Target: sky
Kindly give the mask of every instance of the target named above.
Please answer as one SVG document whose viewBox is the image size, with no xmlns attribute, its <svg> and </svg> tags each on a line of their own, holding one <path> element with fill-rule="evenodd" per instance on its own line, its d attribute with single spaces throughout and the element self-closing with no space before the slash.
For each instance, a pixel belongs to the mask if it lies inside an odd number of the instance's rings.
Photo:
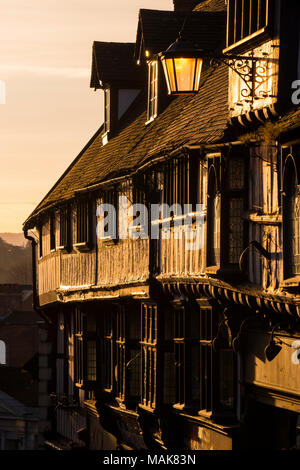
<svg viewBox="0 0 300 470">
<path fill-rule="evenodd" d="M 103 122 L 103 91 L 95 91 L 89 87 L 93 41 L 135 42 L 139 8 L 147 8 L 165 10 L 173 10 L 173 0 L 0 0 L 0 198 L 0 232 L 20 232 L 24 221 Z"/>
</svg>

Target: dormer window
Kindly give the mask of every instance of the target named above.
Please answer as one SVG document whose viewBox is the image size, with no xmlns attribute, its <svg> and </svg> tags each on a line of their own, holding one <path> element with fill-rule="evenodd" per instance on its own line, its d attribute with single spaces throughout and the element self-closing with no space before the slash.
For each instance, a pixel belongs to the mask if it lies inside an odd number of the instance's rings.
<svg viewBox="0 0 300 470">
<path fill-rule="evenodd" d="M 149 61 L 148 64 L 148 99 L 147 116 L 147 120 L 146 124 L 151 122 L 157 117 L 158 107 L 158 61 Z"/>
<path fill-rule="evenodd" d="M 228 10 L 227 43 L 227 48 L 249 39 L 254 35 L 256 35 L 264 31 L 268 24 L 269 18 L 269 0 L 228 0 Z"/>
</svg>

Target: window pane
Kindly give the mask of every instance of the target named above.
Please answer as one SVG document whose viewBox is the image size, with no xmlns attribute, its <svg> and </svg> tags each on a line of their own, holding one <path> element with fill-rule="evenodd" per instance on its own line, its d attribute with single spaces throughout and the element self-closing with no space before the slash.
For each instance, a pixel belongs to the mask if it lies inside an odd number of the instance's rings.
<svg viewBox="0 0 300 470">
<path fill-rule="evenodd" d="M 240 190 L 244 189 L 244 160 L 241 158 L 231 158 L 228 162 L 228 186 L 230 190 Z"/>
<path fill-rule="evenodd" d="M 87 343 L 87 380 L 90 381 L 96 381 L 96 341 L 92 341 L 90 339 Z"/>
</svg>

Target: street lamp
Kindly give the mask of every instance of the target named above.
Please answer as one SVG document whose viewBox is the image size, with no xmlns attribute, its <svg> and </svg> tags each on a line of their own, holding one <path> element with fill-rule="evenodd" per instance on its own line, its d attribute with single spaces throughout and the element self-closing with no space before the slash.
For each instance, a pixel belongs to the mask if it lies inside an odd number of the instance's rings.
<svg viewBox="0 0 300 470">
<path fill-rule="evenodd" d="M 182 38 L 181 33 L 177 40 L 169 46 L 167 50 L 158 54 L 163 66 L 164 72 L 169 94 L 174 95 L 192 95 L 197 93 L 199 89 L 202 69 L 204 59 L 209 59 L 211 65 L 216 66 L 224 64 L 230 68 L 241 77 L 246 87 L 241 92 L 242 96 L 252 102 L 257 99 L 266 98 L 266 94 L 262 89 L 262 85 L 270 79 L 269 71 L 271 64 L 277 60 L 269 57 L 266 54 L 261 57 L 255 57 L 254 55 L 242 56 L 226 55 L 222 54 L 216 55 L 210 52 L 197 48 L 189 41 Z M 268 97 L 274 97 L 269 94 Z"/>
<path fill-rule="evenodd" d="M 169 94 L 175 95 L 186 94 L 193 94 L 197 92 L 199 88 L 203 61 L 203 50 L 199 50 L 194 47 L 191 42 L 179 37 L 166 51 L 159 54 L 163 67 Z"/>
</svg>

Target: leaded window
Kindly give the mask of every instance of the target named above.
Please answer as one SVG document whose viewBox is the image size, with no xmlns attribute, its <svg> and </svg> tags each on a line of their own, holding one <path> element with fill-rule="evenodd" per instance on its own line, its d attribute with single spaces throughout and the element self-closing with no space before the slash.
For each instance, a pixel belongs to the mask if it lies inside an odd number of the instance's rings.
<svg viewBox="0 0 300 470">
<path fill-rule="evenodd" d="M 235 383 L 235 363 L 233 351 L 229 344 L 228 330 L 224 325 L 224 319 L 221 318 L 220 312 L 210 304 L 208 300 L 204 299 L 198 299 L 200 310 L 200 329 L 199 333 L 200 355 L 200 393 L 199 408 L 200 412 L 211 413 L 215 415 L 223 416 L 229 413 L 232 418 L 234 413 L 235 395 L 234 385 Z M 213 341 L 218 334 L 220 344 L 216 351 L 213 347 Z"/>
<path fill-rule="evenodd" d="M 94 389 L 96 385 L 97 377 L 97 329 L 96 322 L 91 313 L 82 312 L 80 308 L 75 308 L 75 339 L 74 343 L 75 349 L 75 378 L 76 386 L 89 390 Z"/>
<path fill-rule="evenodd" d="M 105 89 L 104 92 L 104 132 L 107 133 L 110 131 L 110 89 Z"/>
<path fill-rule="evenodd" d="M 197 310 L 190 306 L 186 305 L 176 305 L 173 313 L 174 339 L 174 355 L 175 377 L 175 406 L 179 407 L 188 406 L 197 406 L 199 399 L 199 346 L 198 342 L 199 336 L 199 319 Z"/>
<path fill-rule="evenodd" d="M 91 248 L 93 240 L 93 232 L 94 228 L 93 225 L 94 221 L 92 217 L 92 213 L 93 207 L 92 200 L 84 199 L 77 202 L 77 209 L 76 216 L 77 214 L 76 223 L 76 247 L 80 249 L 83 248 Z"/>
<path fill-rule="evenodd" d="M 190 156 L 176 158 L 172 159 L 163 167 L 162 202 L 169 206 L 176 205 L 180 206 L 182 214 L 184 211 L 184 204 L 190 204 L 195 211 L 198 200 L 198 186 L 199 164 L 199 159 L 193 155 L 188 155 Z"/>
<path fill-rule="evenodd" d="M 114 356 L 114 314 L 110 312 L 104 312 L 103 339 L 103 381 L 104 389 L 108 391 L 113 391 L 113 378 Z"/>
<path fill-rule="evenodd" d="M 128 310 L 121 306 L 118 310 L 116 316 L 116 362 L 115 371 L 116 393 L 117 398 L 121 405 L 125 404 L 127 407 L 135 406 L 140 396 L 141 353 L 139 341 L 140 337 L 140 313 L 135 306 L 128 306 Z"/>
<path fill-rule="evenodd" d="M 143 405 L 151 408 L 155 408 L 156 402 L 156 385 L 157 363 L 157 306 L 153 304 L 142 303 L 141 320 L 141 340 L 142 362 L 142 392 L 141 401 Z"/>
<path fill-rule="evenodd" d="M 55 250 L 56 246 L 56 234 L 55 232 L 56 228 L 55 213 L 51 213 L 50 218 L 50 250 Z"/>
<path fill-rule="evenodd" d="M 285 156 L 283 168 L 284 168 L 283 179 L 284 190 L 283 193 L 283 209 L 284 257 L 284 265 L 285 277 L 292 277 L 300 275 L 300 186 L 298 183 L 298 172 L 296 162 L 294 155 L 291 153 Z"/>
<path fill-rule="evenodd" d="M 70 249 L 72 244 L 71 237 L 72 236 L 71 217 L 72 216 L 71 209 L 69 206 L 65 206 L 60 209 L 60 214 L 59 218 L 60 222 L 60 233 L 59 238 L 60 248 Z"/>
<path fill-rule="evenodd" d="M 217 155 L 208 155 L 208 180 L 207 203 L 207 266 L 220 266 L 220 259 L 221 255 L 220 242 L 221 220 L 221 204 L 220 181 L 220 157 Z"/>
</svg>

